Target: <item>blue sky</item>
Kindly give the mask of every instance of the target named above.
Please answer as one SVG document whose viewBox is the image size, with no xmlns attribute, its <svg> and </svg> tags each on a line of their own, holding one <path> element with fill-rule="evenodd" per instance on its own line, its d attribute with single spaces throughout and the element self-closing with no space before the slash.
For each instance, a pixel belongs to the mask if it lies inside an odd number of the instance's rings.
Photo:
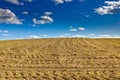
<svg viewBox="0 0 120 80">
<path fill-rule="evenodd" d="M 108 1 L 102 0 L 0 0 L 0 40 L 29 38 L 42 38 L 61 37 L 83 37 L 98 38 L 105 37 L 110 38 L 108 37 L 116 38 L 120 38 L 120 1 L 118 0 L 106 0 Z"/>
</svg>

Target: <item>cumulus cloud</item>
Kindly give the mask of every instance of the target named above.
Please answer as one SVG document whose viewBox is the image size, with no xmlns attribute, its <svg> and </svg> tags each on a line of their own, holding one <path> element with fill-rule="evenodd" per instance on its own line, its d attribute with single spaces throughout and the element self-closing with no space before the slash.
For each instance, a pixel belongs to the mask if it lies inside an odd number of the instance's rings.
<svg viewBox="0 0 120 80">
<path fill-rule="evenodd" d="M 49 35 L 45 34 L 44 33 L 43 37 L 47 37 Z"/>
<path fill-rule="evenodd" d="M 27 15 L 28 15 L 28 12 L 27 11 L 23 11 L 22 14 Z"/>
<path fill-rule="evenodd" d="M 104 35 L 100 35 L 96 38 L 120 38 L 120 35 L 114 35 L 102 34 Z"/>
<path fill-rule="evenodd" d="M 52 0 L 56 3 L 54 4 L 62 4 L 66 2 L 72 2 L 72 0 Z"/>
<path fill-rule="evenodd" d="M 6 33 L 10 32 L 7 30 L 0 30 L 0 32 Z"/>
<path fill-rule="evenodd" d="M 90 34 L 87 35 L 91 37 L 95 36 L 95 34 L 93 33 Z"/>
<path fill-rule="evenodd" d="M 2 36 L 6 37 L 10 35 L 8 34 L 2 34 Z"/>
<path fill-rule="evenodd" d="M 65 33 L 65 34 L 59 36 L 62 38 L 77 38 L 84 37 L 85 39 L 86 35 L 74 34 Z"/>
<path fill-rule="evenodd" d="M 0 23 L 13 24 L 22 24 L 22 23 L 12 11 L 8 9 L 1 9 L 0 7 Z"/>
<path fill-rule="evenodd" d="M 98 38 L 109 38 L 113 36 L 109 35 L 103 34 L 105 35 L 99 35 Z"/>
<path fill-rule="evenodd" d="M 5 0 L 5 1 L 15 5 L 24 5 L 24 3 L 22 2 L 19 1 L 21 0 Z M 23 0 L 21 1 L 32 2 L 37 0 Z"/>
<path fill-rule="evenodd" d="M 70 37 L 71 34 L 67 33 L 60 35 L 61 38 Z"/>
<path fill-rule="evenodd" d="M 61 35 L 58 37 L 65 38 L 120 38 L 120 35 L 113 35 L 105 34 L 97 35 L 93 33 L 91 34 L 86 35 L 74 34 L 73 34 L 66 33 Z"/>
<path fill-rule="evenodd" d="M 31 2 L 34 0 L 27 0 L 25 1 Z"/>
<path fill-rule="evenodd" d="M 78 31 L 79 30 L 80 31 L 84 31 L 86 29 L 82 27 L 74 28 L 72 26 L 68 27 L 70 28 L 70 31 Z"/>
<path fill-rule="evenodd" d="M 120 0 L 118 1 L 107 1 L 103 2 L 105 3 L 105 6 L 100 7 L 96 9 L 95 8 L 95 12 L 96 12 L 101 15 L 109 14 L 113 14 L 119 12 L 120 12 Z"/>
<path fill-rule="evenodd" d="M 45 24 L 54 22 L 54 20 L 49 16 L 53 13 L 51 12 L 46 12 L 45 11 L 44 16 L 39 17 L 42 19 L 40 20 L 36 20 L 38 19 L 33 18 L 33 23 L 36 24 Z"/>
<path fill-rule="evenodd" d="M 97 35 L 93 33 L 92 34 L 88 34 L 87 37 L 90 38 L 120 38 L 120 35 L 115 35 L 103 34 Z"/>
<path fill-rule="evenodd" d="M 39 36 L 35 35 L 31 35 L 30 38 L 41 38 Z"/>
<path fill-rule="evenodd" d="M 79 38 L 80 37 L 85 38 L 87 36 L 85 35 L 75 34 L 70 36 L 74 38 L 75 37 Z"/>
<path fill-rule="evenodd" d="M 73 26 L 68 27 L 71 29 L 69 30 L 73 32 L 77 31 L 77 28 L 73 28 Z"/>
<path fill-rule="evenodd" d="M 78 27 L 78 28 L 80 31 L 84 31 L 86 29 L 82 27 Z"/>
<path fill-rule="evenodd" d="M 44 14 L 47 16 L 52 15 L 52 12 L 45 12 Z"/>
<path fill-rule="evenodd" d="M 74 31 L 73 32 L 78 30 L 75 28 L 70 28 L 70 31 Z"/>
<path fill-rule="evenodd" d="M 7 2 L 17 5 L 25 5 L 23 3 L 18 0 L 4 0 Z"/>
</svg>

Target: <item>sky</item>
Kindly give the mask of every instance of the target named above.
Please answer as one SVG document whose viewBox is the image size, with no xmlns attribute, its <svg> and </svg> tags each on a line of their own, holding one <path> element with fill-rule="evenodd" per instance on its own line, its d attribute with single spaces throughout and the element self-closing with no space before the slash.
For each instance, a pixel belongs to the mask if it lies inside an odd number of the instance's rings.
<svg viewBox="0 0 120 80">
<path fill-rule="evenodd" d="M 46 38 L 73 37 L 77 37 L 96 38 L 120 38 L 120 0 L 0 0 L 0 40 L 18 39 L 37 38 Z"/>
</svg>

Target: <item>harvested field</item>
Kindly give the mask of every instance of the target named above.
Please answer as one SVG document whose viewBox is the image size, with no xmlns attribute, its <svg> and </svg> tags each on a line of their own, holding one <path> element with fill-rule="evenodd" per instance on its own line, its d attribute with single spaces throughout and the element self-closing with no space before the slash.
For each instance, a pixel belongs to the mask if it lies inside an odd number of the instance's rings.
<svg viewBox="0 0 120 80">
<path fill-rule="evenodd" d="M 1 41 L 0 42 L 0 80 L 120 80 L 120 39 L 100 39 L 70 38 L 58 38 L 56 39 L 41 39 L 21 40 Z"/>
</svg>

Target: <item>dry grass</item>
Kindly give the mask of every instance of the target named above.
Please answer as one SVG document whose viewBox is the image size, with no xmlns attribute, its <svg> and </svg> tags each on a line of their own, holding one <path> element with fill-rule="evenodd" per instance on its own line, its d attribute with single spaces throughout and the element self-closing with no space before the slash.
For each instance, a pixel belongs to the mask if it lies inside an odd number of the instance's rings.
<svg viewBox="0 0 120 80">
<path fill-rule="evenodd" d="M 78 38 L 70 39 L 64 38 L 66 39 L 44 39 L 24 40 L 4 41 L 0 41 L 0 80 L 120 80 L 120 39 L 90 39 Z"/>
</svg>

